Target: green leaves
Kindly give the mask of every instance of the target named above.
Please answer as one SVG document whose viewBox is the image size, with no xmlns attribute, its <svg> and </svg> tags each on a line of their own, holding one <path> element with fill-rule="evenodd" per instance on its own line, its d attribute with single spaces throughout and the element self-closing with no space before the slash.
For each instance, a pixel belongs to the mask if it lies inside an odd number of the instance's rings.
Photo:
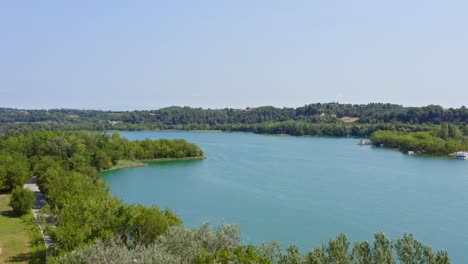
<svg viewBox="0 0 468 264">
<path fill-rule="evenodd" d="M 376 145 L 382 144 L 387 147 L 394 148 L 398 148 L 404 151 L 410 150 L 428 154 L 439 155 L 446 155 L 461 150 L 468 149 L 468 142 L 464 141 L 460 135 L 462 133 L 453 125 L 449 125 L 445 124 L 437 128 L 432 132 L 412 132 L 390 131 L 383 131 L 383 130 L 375 132 L 371 135 L 372 142 Z M 454 131 L 453 137 L 449 135 L 449 126 Z M 441 134 L 438 130 L 445 132 Z M 447 135 L 445 135 L 446 131 Z"/>
<path fill-rule="evenodd" d="M 0 192 L 7 192 L 11 191 L 16 187 L 22 187 L 26 182 L 30 176 L 29 163 L 26 157 L 20 153 L 16 153 L 0 152 Z"/>
<path fill-rule="evenodd" d="M 17 215 L 21 216 L 29 212 L 29 211 L 33 206 L 36 199 L 36 197 L 35 193 L 29 190 L 21 188 L 22 187 L 17 187 L 12 191 L 11 195 L 11 199 L 9 205 L 13 208 L 13 212 Z"/>
<path fill-rule="evenodd" d="M 140 205 L 129 205 L 124 208 L 123 217 L 123 224 L 119 229 L 119 233 L 121 233 L 124 239 L 129 245 L 136 246 L 147 246 L 153 244 L 159 236 L 166 234 L 169 227 L 174 226 L 180 226 L 183 222 L 169 210 L 167 208 L 163 213 L 157 206 L 147 207 Z"/>
</svg>

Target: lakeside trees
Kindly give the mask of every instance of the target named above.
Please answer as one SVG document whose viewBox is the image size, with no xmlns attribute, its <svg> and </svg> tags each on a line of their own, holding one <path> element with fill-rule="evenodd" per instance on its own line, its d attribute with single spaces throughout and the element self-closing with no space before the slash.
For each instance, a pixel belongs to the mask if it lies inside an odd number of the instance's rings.
<svg viewBox="0 0 468 264">
<path fill-rule="evenodd" d="M 98 176 L 98 171 L 109 168 L 121 159 L 135 160 L 146 159 L 198 157 L 203 156 L 203 152 L 199 147 L 184 140 L 154 140 L 130 141 L 122 137 L 118 133 L 73 132 L 33 131 L 29 133 L 0 137 L 0 191 L 13 191 L 12 196 L 12 206 L 19 212 L 30 209 L 30 203 L 35 197 L 21 188 L 31 175 L 37 175 L 40 188 L 47 198 L 51 215 L 57 227 L 50 230 L 52 238 L 56 242 L 52 251 L 59 254 L 93 243 L 97 239 L 107 240 L 117 235 L 136 243 L 144 244 L 165 232 L 169 226 L 180 225 L 181 221 L 169 210 L 161 211 L 156 207 L 128 206 L 109 194 L 108 188 Z"/>
<path fill-rule="evenodd" d="M 240 231 L 236 226 L 228 225 L 222 225 L 213 230 L 207 224 L 201 227 L 190 230 L 182 227 L 171 227 L 165 235 L 159 237 L 151 244 L 144 247 L 135 247 L 129 248 L 115 240 L 109 243 L 98 241 L 95 245 L 76 250 L 57 259 L 58 263 L 67 263 L 71 264 L 80 263 L 126 263 L 130 262 L 143 263 L 175 263 L 179 264 L 206 263 L 234 263 L 285 264 L 413 264 L 447 264 L 452 263 L 445 251 L 433 252 L 431 248 L 414 239 L 412 235 L 406 234 L 394 241 L 390 240 L 382 233 L 375 234 L 373 243 L 356 241 L 353 246 L 344 234 L 340 234 L 326 244 L 317 247 L 304 254 L 300 252 L 298 247 L 293 244 L 283 250 L 277 242 L 264 243 L 256 246 L 240 244 Z"/>
<path fill-rule="evenodd" d="M 468 138 L 462 134 L 461 130 L 456 126 L 452 124 L 442 124 L 441 126 L 435 127 L 433 131 L 429 132 L 412 132 L 390 131 L 378 131 L 372 134 L 371 139 L 374 145 L 382 145 L 392 148 L 397 148 L 404 151 L 410 150 L 433 155 L 447 155 L 457 151 L 468 149 Z"/>
<path fill-rule="evenodd" d="M 424 131 L 432 131 L 436 126 L 446 123 L 456 127 L 461 134 L 468 135 L 468 111 L 467 107 L 445 109 L 440 106 L 431 105 L 423 107 L 404 107 L 400 105 L 375 103 L 358 105 L 333 103 L 317 103 L 295 108 L 278 108 L 269 106 L 241 109 L 208 109 L 185 107 L 169 107 L 156 110 L 116 112 L 108 111 L 66 109 L 38 110 L 23 110 L 4 108 L 0 108 L 0 134 L 23 133 L 28 133 L 33 130 L 63 131 L 86 130 L 102 131 L 117 130 L 153 130 L 157 129 L 196 130 L 214 130 L 280 134 L 322 136 L 345 136 L 368 137 L 375 131 L 386 130 L 411 132 Z M 100 164 L 105 167 L 107 163 Z"/>
</svg>

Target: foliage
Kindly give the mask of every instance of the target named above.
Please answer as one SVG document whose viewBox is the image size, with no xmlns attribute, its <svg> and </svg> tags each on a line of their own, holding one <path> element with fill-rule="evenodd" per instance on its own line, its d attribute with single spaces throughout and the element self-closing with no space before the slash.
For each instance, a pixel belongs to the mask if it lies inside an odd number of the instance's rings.
<svg viewBox="0 0 468 264">
<path fill-rule="evenodd" d="M 174 106 L 155 110 L 118 112 L 90 110 L 66 109 L 36 110 L 26 110 L 6 108 L 0 108 L 0 123 L 29 122 L 49 122 L 74 124 L 93 123 L 117 125 L 122 123 L 131 124 L 143 124 L 156 123 L 162 125 L 204 125 L 208 127 L 218 124 L 252 124 L 266 122 L 279 122 L 289 120 L 303 120 L 309 122 L 333 122 L 342 117 L 358 117 L 361 123 L 394 122 L 417 124 L 429 123 L 438 124 L 445 122 L 462 123 L 468 121 L 468 111 L 467 107 L 445 109 L 440 106 L 432 105 L 421 107 L 404 107 L 400 105 L 379 103 L 361 104 L 316 103 L 294 108 L 278 108 L 270 106 L 263 106 L 254 108 L 238 109 L 227 108 L 223 109 L 206 109 Z"/>
<path fill-rule="evenodd" d="M 122 225 L 119 231 L 122 237 L 122 240 L 126 242 L 127 245 L 132 246 L 148 246 L 155 242 L 158 237 L 165 234 L 170 226 L 182 226 L 182 221 L 168 209 L 161 211 L 157 206 L 147 207 L 140 205 L 130 205 L 123 208 L 122 217 Z"/>
<path fill-rule="evenodd" d="M 228 225 L 220 225 L 217 229 L 212 229 L 206 224 L 191 230 L 176 226 L 169 228 L 167 233 L 163 236 L 159 236 L 153 243 L 147 246 L 135 247 L 130 248 L 118 241 L 114 240 L 109 243 L 105 243 L 98 241 L 95 245 L 87 247 L 81 250 L 77 250 L 56 259 L 51 262 L 64 263 L 156 263 L 176 263 L 180 264 L 205 263 L 271 263 L 266 259 L 258 254 L 256 247 L 241 245 L 239 241 L 240 235 L 240 231 L 236 226 Z"/>
<path fill-rule="evenodd" d="M 12 207 L 14 213 L 21 216 L 22 215 L 27 214 L 29 211 L 33 206 L 36 199 L 36 197 L 35 193 L 29 190 L 19 187 L 17 187 L 12 191 L 11 195 L 11 199 L 8 205 Z"/>
<path fill-rule="evenodd" d="M 110 244 L 99 241 L 94 245 L 75 251 L 54 260 L 60 263 L 127 263 L 131 260 L 135 263 L 243 263 L 282 264 L 382 264 L 391 263 L 446 264 L 451 263 L 446 251 L 440 251 L 434 255 L 429 247 L 417 242 L 409 233 L 395 241 L 391 241 L 382 233 L 375 234 L 373 245 L 366 241 L 354 243 L 352 251 L 349 247 L 349 242 L 344 234 L 339 234 L 336 238 L 329 241 L 328 245 L 319 246 L 303 256 L 296 245 L 291 245 L 283 251 L 277 243 L 263 244 L 257 246 L 243 245 L 239 242 L 240 232 L 235 226 L 223 225 L 214 230 L 207 225 L 190 230 L 182 227 L 171 227 L 165 235 L 161 236 L 148 246 L 130 248 L 114 240 Z"/>
<path fill-rule="evenodd" d="M 336 136 L 368 136 L 373 132 L 378 130 L 423 131 L 431 130 L 434 125 L 448 123 L 456 125 L 468 136 L 468 111 L 467 107 L 445 109 L 440 106 L 432 105 L 421 107 L 404 107 L 400 105 L 376 103 L 358 105 L 333 103 L 317 103 L 295 108 L 277 108 L 270 106 L 264 106 L 255 108 L 237 109 L 228 108 L 222 109 L 206 109 L 186 107 L 169 107 L 156 110 L 119 112 L 69 109 L 35 110 L 23 110 L 4 108 L 0 108 L 0 130 L 3 134 L 20 133 L 27 133 L 32 130 L 97 130 L 101 131 L 116 130 L 151 130 L 160 129 L 243 131 L 247 132 L 301 135 Z"/>
<path fill-rule="evenodd" d="M 25 156 L 20 153 L 7 151 L 4 148 L 3 152 L 0 148 L 0 192 L 10 192 L 16 187 L 22 187 L 27 180 L 30 176 L 29 165 L 28 161 Z"/>
<path fill-rule="evenodd" d="M 428 154 L 439 155 L 446 155 L 454 152 L 468 149 L 468 140 L 462 136 L 460 130 L 452 125 L 446 124 L 435 128 L 433 132 L 408 132 L 386 131 L 380 131 L 374 132 L 371 136 L 372 142 L 376 145 L 380 145 L 382 144 L 387 147 L 400 149 L 404 151 L 410 150 Z"/>
<path fill-rule="evenodd" d="M 108 188 L 98 176 L 98 171 L 109 168 L 122 159 L 134 161 L 161 158 L 174 158 L 203 157 L 203 152 L 199 147 L 184 140 L 154 140 L 130 141 L 115 133 L 31 131 L 22 135 L 10 135 L 0 140 L 0 191 L 8 191 L 14 188 L 11 204 L 18 213 L 23 213 L 30 209 L 36 195 L 16 186 L 22 186 L 31 175 L 38 175 L 38 183 L 48 202 L 51 215 L 57 227 L 49 230 L 55 243 L 51 253 L 60 254 L 93 243 L 97 238 L 105 241 L 118 235 L 129 245 L 149 245 L 159 236 L 165 233 L 169 227 L 181 225 L 181 220 L 168 209 L 161 211 L 158 207 L 128 206 L 109 194 Z"/>
</svg>

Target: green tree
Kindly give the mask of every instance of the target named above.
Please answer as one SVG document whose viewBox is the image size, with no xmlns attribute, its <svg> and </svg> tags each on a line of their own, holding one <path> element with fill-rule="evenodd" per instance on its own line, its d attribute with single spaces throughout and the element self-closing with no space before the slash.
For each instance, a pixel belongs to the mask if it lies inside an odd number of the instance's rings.
<svg viewBox="0 0 468 264">
<path fill-rule="evenodd" d="M 29 190 L 19 187 L 18 187 L 13 190 L 11 194 L 11 198 L 9 204 L 13 209 L 13 212 L 17 215 L 23 215 L 29 212 L 29 211 L 33 206 L 36 199 L 36 197 L 35 193 Z"/>
<path fill-rule="evenodd" d="M 468 124 L 464 126 L 463 131 L 463 135 L 467 137 L 468 137 Z"/>
<path fill-rule="evenodd" d="M 302 261 L 302 257 L 299 251 L 299 249 L 296 245 L 292 244 L 286 249 L 286 253 L 281 259 L 281 264 L 299 264 L 303 263 Z"/>
<path fill-rule="evenodd" d="M 5 191 L 9 192 L 18 186 L 22 186 L 27 180 L 30 176 L 29 165 L 27 158 L 23 155 L 19 153 L 15 153 L 11 154 L 4 152 L 0 154 L 0 191 Z"/>
<path fill-rule="evenodd" d="M 134 245 L 142 245 L 147 246 L 155 242 L 159 236 L 165 234 L 170 226 L 180 226 L 183 222 L 169 210 L 167 208 L 163 213 L 157 206 L 147 207 L 140 205 L 130 205 L 125 208 L 124 225 L 121 232 L 124 234 L 125 240 L 129 241 Z"/>
<path fill-rule="evenodd" d="M 429 263 L 429 264 L 433 262 L 433 256 L 432 252 L 428 247 L 421 244 L 421 243 L 414 239 L 412 234 L 404 234 L 402 238 L 398 238 L 395 244 L 395 248 L 399 259 L 402 264 L 425 263 Z"/>
<path fill-rule="evenodd" d="M 374 264 L 394 264 L 396 263 L 395 258 L 393 252 L 393 247 L 391 241 L 382 233 L 378 233 L 374 235 L 374 245 L 372 249 L 373 261 Z"/>
<path fill-rule="evenodd" d="M 321 246 L 318 247 L 308 252 L 305 259 L 305 263 L 308 264 L 327 264 L 329 263 L 325 247 Z"/>
<path fill-rule="evenodd" d="M 445 251 L 438 251 L 436 254 L 435 258 L 433 262 L 430 263 L 432 264 L 451 264 L 451 262 L 448 253 Z"/>
<path fill-rule="evenodd" d="M 350 264 L 351 262 L 351 258 L 348 250 L 349 248 L 349 242 L 345 235 L 343 234 L 339 234 L 336 239 L 332 240 L 329 241 L 328 250 L 329 261 L 332 263 L 341 264 Z"/>
<path fill-rule="evenodd" d="M 362 242 L 356 242 L 353 247 L 352 252 L 352 263 L 355 264 L 367 264 L 372 263 L 372 257 L 370 244 L 366 241 Z"/>
</svg>

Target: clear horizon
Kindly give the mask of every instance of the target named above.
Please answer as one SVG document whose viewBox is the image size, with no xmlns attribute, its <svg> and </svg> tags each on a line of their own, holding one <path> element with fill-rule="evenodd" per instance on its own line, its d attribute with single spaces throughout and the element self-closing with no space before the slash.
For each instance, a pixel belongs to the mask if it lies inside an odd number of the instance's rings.
<svg viewBox="0 0 468 264">
<path fill-rule="evenodd" d="M 468 95 L 468 1 L 407 1 L 377 2 L 368 0 L 312 2 L 308 1 L 251 1 L 221 2 L 212 0 L 182 1 L 159 1 L 81 1 L 76 3 L 57 1 L 28 2 L 8 1 L 0 3 L 0 35 L 4 41 L 0 42 L 0 107 L 24 109 L 49 109 L 150 110 L 174 105 L 209 108 L 243 108 L 270 105 L 278 107 L 297 107 L 316 102 L 335 102 L 357 104 L 380 102 L 409 106 L 440 105 L 445 108 L 466 106 Z"/>
</svg>

